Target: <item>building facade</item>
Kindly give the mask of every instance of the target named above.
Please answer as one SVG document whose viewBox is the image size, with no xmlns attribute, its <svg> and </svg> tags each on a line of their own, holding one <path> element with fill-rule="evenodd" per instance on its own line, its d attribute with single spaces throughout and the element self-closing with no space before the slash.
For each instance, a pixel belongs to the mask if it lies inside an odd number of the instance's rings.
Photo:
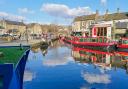
<svg viewBox="0 0 128 89">
<path fill-rule="evenodd" d="M 0 26 L 4 27 L 5 32 L 4 30 L 4 32 L 10 34 L 15 35 L 13 34 L 19 35 L 20 34 L 24 34 L 24 33 L 26 30 L 26 25 L 22 22 L 13 21 L 5 20 L 1 20 L 0 22 Z"/>
<path fill-rule="evenodd" d="M 107 23 L 111 24 L 112 28 L 111 26 L 111 31 L 112 35 L 111 35 L 114 40 L 117 36 L 117 35 L 121 35 L 120 36 L 124 34 L 128 28 L 128 12 L 120 12 L 119 9 L 120 8 L 118 8 L 116 13 L 114 13 L 110 14 L 107 9 L 106 12 L 104 15 L 99 15 L 98 11 L 97 10 L 96 14 L 89 15 L 76 17 L 73 22 L 72 27 L 72 32 L 80 32 L 85 33 L 85 32 L 89 33 L 89 36 L 92 36 L 92 32 L 91 34 L 93 26 L 96 24 L 102 25 L 102 23 Z"/>
<path fill-rule="evenodd" d="M 90 33 L 90 25 L 94 24 L 95 23 L 97 18 L 99 15 L 98 11 L 96 11 L 96 14 L 87 15 L 83 16 L 79 16 L 75 18 L 72 24 L 72 32 L 82 32 L 82 35 L 85 36 L 87 32 L 89 35 Z"/>
<path fill-rule="evenodd" d="M 41 35 L 42 33 L 42 29 L 40 24 L 36 23 L 31 23 L 27 25 L 27 30 L 31 33 L 29 34 L 34 34 Z"/>
</svg>

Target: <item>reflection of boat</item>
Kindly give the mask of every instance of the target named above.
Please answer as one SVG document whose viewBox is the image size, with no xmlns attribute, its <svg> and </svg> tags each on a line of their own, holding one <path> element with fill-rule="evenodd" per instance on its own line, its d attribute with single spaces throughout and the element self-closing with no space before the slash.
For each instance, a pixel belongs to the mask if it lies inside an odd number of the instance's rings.
<svg viewBox="0 0 128 89">
<path fill-rule="evenodd" d="M 122 67 L 125 63 L 122 62 L 126 61 L 127 62 L 128 57 L 128 53 L 126 52 L 116 52 L 112 53 L 99 51 L 93 50 L 82 48 L 78 48 L 74 47 L 72 50 L 72 55 L 77 62 L 79 60 L 80 62 L 87 63 L 92 63 L 98 66 L 105 67 L 105 68 L 107 67 L 111 67 L 111 65 L 114 66 Z"/>
<path fill-rule="evenodd" d="M 94 68 L 99 67 L 102 69 L 107 70 L 111 70 L 111 67 L 114 67 L 115 71 L 118 67 L 121 68 L 125 69 L 128 74 L 128 53 L 126 52 L 116 52 L 112 53 L 99 51 L 87 49 L 82 48 L 78 48 L 74 47 L 72 50 L 72 57 L 73 57 L 75 61 L 82 63 L 87 63 L 91 64 L 90 63 L 94 65 Z"/>
<path fill-rule="evenodd" d="M 81 51 L 80 52 L 81 56 L 83 51 L 85 52 L 89 52 L 99 54 L 103 54 L 114 55 L 114 53 L 107 52 L 94 50 L 83 48 L 78 48 L 74 47 L 73 50 Z"/>
<path fill-rule="evenodd" d="M 112 61 L 111 63 L 112 57 L 114 54 L 106 52 L 92 50 L 88 49 L 78 48 L 73 48 L 72 52 L 73 50 L 72 55 L 76 61 L 78 61 L 82 63 L 93 63 L 95 67 L 100 67 L 104 69 L 111 69 L 111 65 Z"/>
<path fill-rule="evenodd" d="M 118 54 L 122 57 L 122 61 L 127 62 L 128 62 L 128 52 L 115 52 Z"/>
<path fill-rule="evenodd" d="M 121 38 L 117 46 L 117 50 L 120 51 L 128 52 L 128 38 Z"/>
</svg>

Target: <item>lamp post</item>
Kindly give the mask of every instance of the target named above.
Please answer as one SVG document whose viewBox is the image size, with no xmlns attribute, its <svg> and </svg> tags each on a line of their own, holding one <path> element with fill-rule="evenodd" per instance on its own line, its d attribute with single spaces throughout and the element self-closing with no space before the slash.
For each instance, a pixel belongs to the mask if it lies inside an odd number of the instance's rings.
<svg viewBox="0 0 128 89">
<path fill-rule="evenodd" d="M 115 40 L 115 21 L 113 19 L 113 28 L 112 35 L 113 33 L 112 39 Z"/>
<path fill-rule="evenodd" d="M 26 38 L 27 44 L 29 40 L 28 37 L 28 27 L 26 27 Z"/>
</svg>

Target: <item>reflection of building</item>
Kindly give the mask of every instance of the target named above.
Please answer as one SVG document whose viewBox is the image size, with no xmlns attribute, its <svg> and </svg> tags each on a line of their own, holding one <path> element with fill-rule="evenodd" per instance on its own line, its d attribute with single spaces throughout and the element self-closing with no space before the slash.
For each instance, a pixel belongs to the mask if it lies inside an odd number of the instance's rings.
<svg viewBox="0 0 128 89">
<path fill-rule="evenodd" d="M 15 34 L 19 34 L 17 33 L 22 34 L 26 31 L 26 25 L 22 22 L 13 21 L 5 20 L 1 20 L 0 22 L 0 26 L 4 27 L 6 31 L 6 33 Z"/>
<path fill-rule="evenodd" d="M 75 60 L 83 63 L 93 63 L 97 65 L 101 66 L 105 68 L 106 67 L 111 67 L 112 60 L 113 60 L 111 55 L 110 55 L 106 53 L 107 54 L 103 53 L 98 53 L 94 51 L 90 52 L 89 50 L 89 52 L 81 50 L 72 50 L 72 55 Z"/>
<path fill-rule="evenodd" d="M 81 63 L 92 63 L 96 66 L 94 67 L 98 66 L 102 68 L 103 69 L 111 69 L 109 68 L 114 67 L 116 69 L 117 67 L 122 68 L 126 70 L 128 73 L 128 54 L 126 53 L 121 52 L 117 53 L 112 53 L 97 51 L 94 50 L 90 51 L 81 50 L 73 48 L 72 53 L 72 57 L 73 57 L 75 61 L 77 61 Z"/>
</svg>

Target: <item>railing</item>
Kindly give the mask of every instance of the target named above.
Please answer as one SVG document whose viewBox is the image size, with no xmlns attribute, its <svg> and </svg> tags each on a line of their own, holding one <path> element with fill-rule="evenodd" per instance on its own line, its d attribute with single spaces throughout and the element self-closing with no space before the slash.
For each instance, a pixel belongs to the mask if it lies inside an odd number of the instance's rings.
<svg viewBox="0 0 128 89">
<path fill-rule="evenodd" d="M 105 43 L 111 43 L 112 41 L 106 37 L 70 37 L 72 38 L 68 38 L 68 39 L 79 42 L 92 42 Z"/>
</svg>

